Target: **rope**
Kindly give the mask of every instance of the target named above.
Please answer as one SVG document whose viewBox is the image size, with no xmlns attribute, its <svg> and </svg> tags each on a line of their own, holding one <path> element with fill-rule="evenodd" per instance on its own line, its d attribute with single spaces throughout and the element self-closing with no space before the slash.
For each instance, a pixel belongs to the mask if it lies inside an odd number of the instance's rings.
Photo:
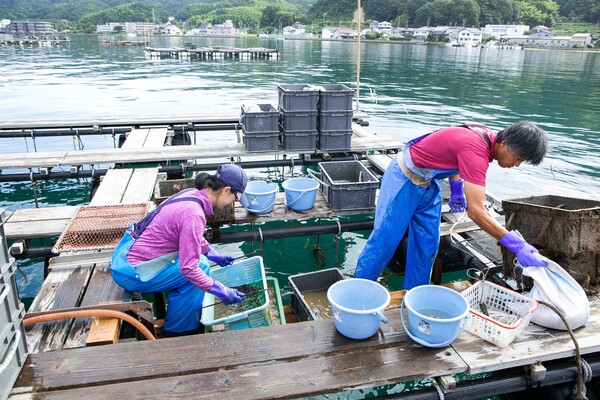
<svg viewBox="0 0 600 400">
<path fill-rule="evenodd" d="M 433 384 L 432 386 L 436 389 L 438 396 L 440 400 L 444 400 L 445 398 L 444 394 L 441 388 L 437 382 L 438 381 L 432 380 Z"/>
<path fill-rule="evenodd" d="M 553 310 L 562 320 L 575 346 L 577 370 L 577 378 L 575 398 L 577 400 L 587 400 L 586 393 L 586 388 L 583 382 L 588 382 L 591 378 L 591 368 L 587 362 L 581 358 L 579 345 L 570 326 L 569 325 L 562 311 L 552 304 L 540 300 L 536 300 L 541 304 Z"/>
</svg>

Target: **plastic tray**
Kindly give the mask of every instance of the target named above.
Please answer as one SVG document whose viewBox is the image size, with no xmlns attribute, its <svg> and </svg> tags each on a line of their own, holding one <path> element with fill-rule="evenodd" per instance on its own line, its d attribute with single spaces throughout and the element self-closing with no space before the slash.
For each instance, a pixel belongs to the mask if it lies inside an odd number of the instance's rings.
<svg viewBox="0 0 600 400">
<path fill-rule="evenodd" d="M 352 119 L 353 111 L 332 111 L 328 112 L 324 111 L 320 111 L 318 118 L 318 126 L 320 132 L 331 131 L 352 130 Z"/>
<path fill-rule="evenodd" d="M 479 281 L 462 293 L 469 303 L 471 308 L 466 327 L 467 331 L 499 347 L 503 348 L 507 346 L 529 325 L 532 314 L 538 307 L 537 301 L 511 290 L 487 281 Z M 504 323 L 494 319 L 494 312 L 499 312 L 512 318 Z M 492 316 L 487 316 L 481 310 L 481 304 L 485 304 L 487 311 Z"/>
<path fill-rule="evenodd" d="M 330 268 L 323 270 L 289 276 L 288 280 L 293 293 L 291 299 L 291 306 L 295 314 L 299 321 L 305 321 L 318 319 L 316 315 L 310 307 L 301 292 L 321 291 L 327 289 L 336 282 L 345 279 L 337 268 Z"/>
<path fill-rule="evenodd" d="M 280 119 L 283 130 L 290 131 L 317 131 L 317 111 L 287 111 L 283 110 L 280 114 Z"/>
<path fill-rule="evenodd" d="M 319 92 L 317 87 L 313 88 L 312 86 L 304 84 L 283 84 L 278 85 L 279 101 L 278 107 L 280 110 L 293 111 L 317 111 L 317 105 L 319 97 Z"/>
<path fill-rule="evenodd" d="M 323 131 L 319 134 L 319 138 L 318 142 L 320 150 L 331 150 L 346 151 L 351 150 L 351 139 L 353 132 L 352 130 L 347 130 L 343 131 Z"/>
<path fill-rule="evenodd" d="M 319 109 L 322 111 L 351 111 L 354 91 L 350 88 L 341 84 L 322 84 L 321 87 L 326 90 L 320 90 L 319 95 Z"/>
<path fill-rule="evenodd" d="M 251 133 L 251 134 L 244 132 L 243 140 L 245 148 L 248 152 L 258 152 L 277 151 L 279 148 L 279 132 Z"/>
<path fill-rule="evenodd" d="M 376 195 L 377 188 L 379 187 L 379 180 L 359 161 L 340 161 L 336 162 L 322 162 L 318 163 L 319 169 L 321 173 L 321 190 L 330 208 L 335 211 L 361 209 L 370 209 L 375 207 Z"/>
<path fill-rule="evenodd" d="M 289 151 L 313 151 L 317 148 L 318 131 L 291 131 L 283 130 L 282 137 L 282 145 L 284 150 Z"/>
<path fill-rule="evenodd" d="M 278 122 L 279 112 L 270 104 L 255 104 L 253 105 L 242 105 L 241 112 L 240 122 L 242 125 L 245 133 L 264 132 L 278 132 Z"/>
<path fill-rule="evenodd" d="M 201 323 L 206 327 L 211 327 L 215 325 L 223 324 L 225 330 L 230 330 L 243 329 L 261 326 L 266 326 L 270 325 L 267 308 L 269 303 L 269 298 L 266 279 L 262 257 L 256 256 L 243 260 L 239 261 L 227 267 L 216 267 L 211 270 L 211 277 L 229 287 L 235 288 L 244 285 L 253 284 L 257 286 L 257 290 L 264 290 L 264 301 L 259 306 L 228 316 L 223 316 L 215 315 L 215 306 L 210 306 L 220 301 L 220 299 L 209 293 L 205 294 L 203 302 L 203 310 L 201 319 Z"/>
</svg>

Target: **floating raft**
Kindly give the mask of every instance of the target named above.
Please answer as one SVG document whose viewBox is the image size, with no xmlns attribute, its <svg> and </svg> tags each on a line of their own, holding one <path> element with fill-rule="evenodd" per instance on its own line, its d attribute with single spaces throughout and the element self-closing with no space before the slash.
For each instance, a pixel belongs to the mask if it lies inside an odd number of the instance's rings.
<svg viewBox="0 0 600 400">
<path fill-rule="evenodd" d="M 236 48 L 218 48 L 208 47 L 192 49 L 175 47 L 173 48 L 159 48 L 145 47 L 145 53 L 146 57 L 155 60 L 170 59 L 187 60 L 185 61 L 194 60 L 232 59 L 241 60 L 268 59 L 278 59 L 278 50 L 265 48 L 248 48 L 244 49 Z"/>
<path fill-rule="evenodd" d="M 0 45 L 10 45 L 33 46 L 53 46 L 66 44 L 70 44 L 70 40 L 67 38 L 37 38 L 35 39 L 20 39 L 0 40 Z"/>
<path fill-rule="evenodd" d="M 147 46 L 151 43 L 148 41 L 117 41 L 103 40 L 101 43 L 102 45 L 107 46 L 113 45 L 118 46 Z"/>
</svg>

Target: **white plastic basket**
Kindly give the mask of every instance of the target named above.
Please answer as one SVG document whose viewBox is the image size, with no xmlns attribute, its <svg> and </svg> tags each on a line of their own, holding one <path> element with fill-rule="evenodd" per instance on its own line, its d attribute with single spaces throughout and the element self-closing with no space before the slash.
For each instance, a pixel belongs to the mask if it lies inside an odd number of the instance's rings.
<svg viewBox="0 0 600 400">
<path fill-rule="evenodd" d="M 516 338 L 519 333 L 529 325 L 532 314 L 538 307 L 537 301 L 511 290 L 487 281 L 479 281 L 462 293 L 469 303 L 471 308 L 466 327 L 467 331 L 499 347 L 503 348 L 507 346 Z M 484 314 L 483 309 L 487 309 L 489 316 Z"/>
</svg>

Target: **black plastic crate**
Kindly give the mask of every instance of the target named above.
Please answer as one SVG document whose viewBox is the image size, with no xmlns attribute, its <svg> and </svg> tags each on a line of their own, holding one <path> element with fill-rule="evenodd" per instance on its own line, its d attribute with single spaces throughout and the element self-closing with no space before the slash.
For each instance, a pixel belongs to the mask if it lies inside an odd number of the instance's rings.
<svg viewBox="0 0 600 400">
<path fill-rule="evenodd" d="M 321 87 L 325 90 L 320 90 L 319 95 L 319 109 L 322 111 L 352 111 L 353 97 L 354 92 L 353 89 L 341 84 L 322 84 Z"/>
<path fill-rule="evenodd" d="M 248 152 L 262 152 L 275 151 L 279 150 L 279 132 L 278 131 L 274 132 L 268 132 L 248 133 L 244 132 L 243 139 L 244 144 L 245 148 Z"/>
<path fill-rule="evenodd" d="M 318 271 L 289 276 L 288 280 L 293 293 L 291 297 L 291 306 L 297 318 L 301 321 L 305 321 L 314 320 L 322 316 L 317 313 L 306 299 L 304 294 L 309 293 L 314 294 L 320 292 L 319 295 L 322 297 L 326 296 L 327 289 L 336 282 L 345 279 L 337 268 L 331 268 Z"/>
<path fill-rule="evenodd" d="M 319 96 L 319 89 L 315 86 L 303 84 L 278 84 L 279 101 L 278 106 L 279 110 L 294 111 L 317 111 L 317 108 Z"/>
<path fill-rule="evenodd" d="M 320 111 L 318 117 L 318 127 L 320 132 L 327 131 L 337 131 L 348 130 L 352 129 L 352 119 L 353 111 L 334 111 L 328 112 L 324 111 Z"/>
<path fill-rule="evenodd" d="M 317 131 L 317 111 L 286 111 L 284 110 L 280 112 L 280 119 L 282 128 L 287 131 Z"/>
<path fill-rule="evenodd" d="M 249 105 L 242 105 L 240 123 L 242 124 L 244 132 L 250 133 L 259 132 L 261 133 L 278 131 L 278 122 L 279 112 L 270 104 L 253 104 Z"/>
<path fill-rule="evenodd" d="M 282 145 L 285 151 L 312 151 L 316 150 L 317 145 L 318 133 L 317 131 L 291 131 L 283 130 L 282 137 Z"/>
<path fill-rule="evenodd" d="M 360 161 L 337 161 L 335 162 L 322 162 L 318 164 L 322 179 L 321 190 L 330 208 L 335 211 L 362 209 L 370 209 L 375 207 L 376 195 L 377 188 L 379 187 L 379 181 Z"/>
<path fill-rule="evenodd" d="M 331 150 L 346 151 L 351 150 L 351 138 L 353 133 L 352 130 L 346 130 L 342 131 L 324 131 L 320 132 L 319 137 L 319 148 L 322 150 Z"/>
</svg>

